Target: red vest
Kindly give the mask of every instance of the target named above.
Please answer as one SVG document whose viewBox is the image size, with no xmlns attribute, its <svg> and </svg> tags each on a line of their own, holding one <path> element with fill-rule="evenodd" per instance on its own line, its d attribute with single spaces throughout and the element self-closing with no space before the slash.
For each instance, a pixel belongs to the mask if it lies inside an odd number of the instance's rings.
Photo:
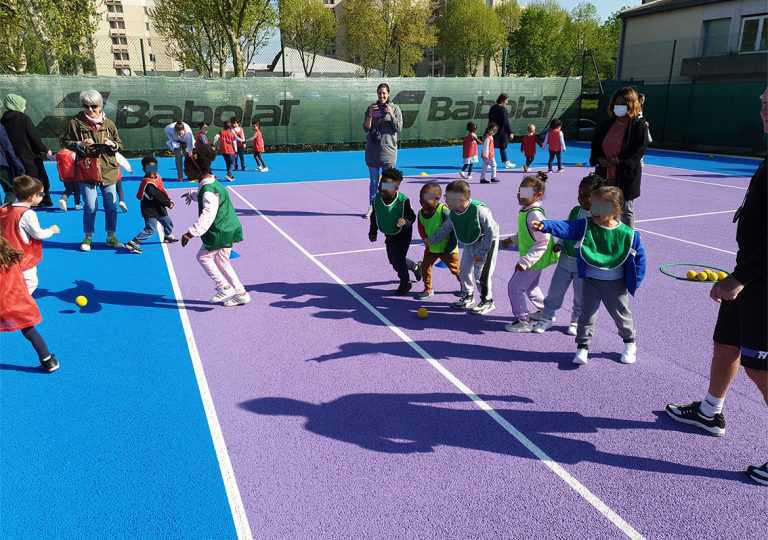
<svg viewBox="0 0 768 540">
<path fill-rule="evenodd" d="M 163 183 L 162 178 L 159 176 L 153 177 L 155 178 L 147 177 L 143 178 L 136 195 L 137 199 L 142 200 L 144 197 L 144 193 L 147 185 L 152 184 L 156 188 L 161 191 L 166 195 L 168 195 Z"/>
<path fill-rule="evenodd" d="M 549 150 L 553 152 L 557 152 L 562 151 L 561 138 L 560 140 L 561 132 L 561 128 L 554 128 L 549 130 L 547 135 L 548 139 Z"/>
<path fill-rule="evenodd" d="M 535 134 L 529 134 L 522 137 L 522 149 L 525 156 L 528 157 L 535 156 L 536 153 L 537 139 Z"/>
<path fill-rule="evenodd" d="M 5 205 L 0 208 L 0 235 L 7 240 L 12 247 L 22 252 L 23 254 L 20 264 L 20 269 L 24 271 L 38 265 L 42 259 L 42 241 L 29 237 L 29 243 L 25 243 L 22 238 L 19 223 L 23 214 L 28 211 L 34 211 L 27 207 Z"/>
<path fill-rule="evenodd" d="M 42 319 L 38 306 L 29 294 L 19 266 L 14 265 L 6 269 L 0 268 L 0 332 L 11 332 L 34 326 L 40 323 Z"/>
</svg>

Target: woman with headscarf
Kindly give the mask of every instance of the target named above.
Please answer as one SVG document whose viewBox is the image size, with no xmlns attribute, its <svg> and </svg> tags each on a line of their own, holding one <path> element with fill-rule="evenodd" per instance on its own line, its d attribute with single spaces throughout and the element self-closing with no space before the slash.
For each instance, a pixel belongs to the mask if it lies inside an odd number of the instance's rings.
<svg viewBox="0 0 768 540">
<path fill-rule="evenodd" d="M 24 166 L 24 173 L 40 180 L 44 187 L 44 197 L 39 207 L 49 207 L 53 205 L 50 196 L 50 183 L 44 165 L 43 157 L 52 158 L 52 153 L 40 138 L 38 133 L 29 116 L 25 114 L 26 100 L 21 96 L 14 94 L 8 94 L 3 101 L 5 111 L 0 121 L 7 132 L 16 154 Z"/>
<path fill-rule="evenodd" d="M 71 119 L 62 140 L 62 145 L 75 152 L 83 163 L 87 159 L 98 164 L 96 172 L 91 171 L 88 178 L 79 178 L 74 181 L 79 181 L 84 204 L 83 223 L 85 235 L 80 247 L 82 251 L 90 251 L 96 216 L 98 190 L 102 193 L 105 213 L 106 243 L 108 247 L 122 247 L 116 236 L 118 196 L 116 186 L 118 179 L 118 166 L 115 155 L 119 150 L 122 144 L 115 123 L 106 117 L 103 111 L 103 98 L 97 90 L 86 90 L 79 95 L 83 110 Z"/>
</svg>

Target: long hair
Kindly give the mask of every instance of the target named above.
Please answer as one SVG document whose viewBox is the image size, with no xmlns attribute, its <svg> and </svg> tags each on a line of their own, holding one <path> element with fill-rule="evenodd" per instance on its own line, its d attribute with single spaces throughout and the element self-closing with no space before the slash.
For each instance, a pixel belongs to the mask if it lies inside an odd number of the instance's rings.
<svg viewBox="0 0 768 540">
<path fill-rule="evenodd" d="M 633 87 L 628 86 L 621 88 L 614 93 L 608 105 L 608 114 L 611 119 L 615 117 L 613 110 L 616 101 L 619 97 L 623 97 L 626 102 L 628 109 L 627 116 L 632 119 L 637 118 L 641 112 L 642 108 L 639 100 L 639 96 L 636 90 Z"/>
</svg>

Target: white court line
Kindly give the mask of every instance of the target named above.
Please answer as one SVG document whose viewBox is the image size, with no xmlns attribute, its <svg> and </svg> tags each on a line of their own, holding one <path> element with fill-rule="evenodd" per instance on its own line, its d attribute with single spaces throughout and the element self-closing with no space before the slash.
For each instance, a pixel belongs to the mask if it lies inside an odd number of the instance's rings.
<svg viewBox="0 0 768 540">
<path fill-rule="evenodd" d="M 731 213 L 733 213 L 737 210 L 725 210 L 723 211 L 717 211 L 701 213 L 690 214 L 674 216 L 654 218 L 638 220 L 635 220 L 635 223 L 640 223 L 660 221 L 681 219 L 693 217 L 697 217 Z"/>
<path fill-rule="evenodd" d="M 346 251 L 328 252 L 326 253 L 312 254 L 313 257 L 321 257 L 338 255 L 342 255 L 359 253 L 386 250 L 386 247 L 377 247 L 375 248 L 371 248 L 355 250 Z"/>
<path fill-rule="evenodd" d="M 715 182 L 711 182 L 698 180 L 686 179 L 669 176 L 654 174 L 643 172 L 643 177 L 648 176 L 667 179 L 679 181 L 684 182 L 700 184 L 711 186 L 725 187 L 728 188 L 742 190 L 746 191 L 748 189 L 745 187 L 717 183 Z"/>
<path fill-rule="evenodd" d="M 695 242 L 672 236 L 648 230 L 647 229 L 635 228 L 635 230 L 640 231 L 644 233 L 653 235 L 669 239 L 688 244 L 693 245 L 728 254 L 736 256 L 736 253 L 731 251 L 722 249 L 705 244 Z"/>
<path fill-rule="evenodd" d="M 731 174 L 721 173 L 713 171 L 707 171 L 682 167 L 678 167 L 666 165 L 662 165 L 651 163 L 646 163 L 645 166 L 651 166 L 661 168 L 673 169 L 677 170 L 703 174 L 710 175 L 715 175 L 725 177 L 742 178 L 744 177 L 736 176 Z M 758 165 L 762 158 L 755 158 Z M 747 175 L 746 178 L 750 178 Z"/>
<path fill-rule="evenodd" d="M 548 468 L 612 523 L 629 538 L 640 539 L 645 538 L 627 522 L 554 460 L 513 425 L 509 422 L 452 373 L 377 309 L 293 238 L 233 188 L 227 188 L 253 210 L 292 245 L 361 304 L 392 332 L 415 351 L 453 385 L 473 401 L 476 406 L 488 414 L 491 418 L 525 447 Z"/>
<path fill-rule="evenodd" d="M 230 508 L 238 540 L 253 540 L 252 533 L 244 507 L 226 445 L 216 412 L 215 407 L 202 364 L 187 311 L 183 301 L 181 291 L 167 244 L 162 244 L 162 249 L 172 286 L 175 298 L 179 306 L 179 314 L 186 339 L 195 376 L 216 455 Z"/>
</svg>

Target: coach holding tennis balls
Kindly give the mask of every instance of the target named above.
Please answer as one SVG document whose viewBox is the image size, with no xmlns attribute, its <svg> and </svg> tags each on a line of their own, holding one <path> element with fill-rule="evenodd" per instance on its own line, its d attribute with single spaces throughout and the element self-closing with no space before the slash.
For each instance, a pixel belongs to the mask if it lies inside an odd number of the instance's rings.
<svg viewBox="0 0 768 540">
<path fill-rule="evenodd" d="M 709 296 L 721 305 L 714 333 L 714 349 L 711 363 L 709 388 L 705 399 L 687 404 L 667 404 L 666 410 L 670 417 L 680 422 L 696 426 L 716 436 L 725 435 L 725 421 L 722 413 L 726 394 L 742 365 L 768 404 L 768 246 L 765 235 L 768 230 L 766 162 L 765 157 L 750 182 L 744 201 L 734 216 L 734 222 L 738 223 L 736 235 L 738 247 L 736 258 L 736 266 L 731 275 L 713 286 Z M 745 472 L 757 484 L 768 486 L 768 462 L 760 466 L 749 466 Z M 760 97 L 762 103 L 761 114 L 764 133 L 768 134 L 768 87 Z"/>
<path fill-rule="evenodd" d="M 363 127 L 366 133 L 365 154 L 365 160 L 369 170 L 369 203 L 367 212 L 362 216 L 368 220 L 372 212 L 372 205 L 378 191 L 379 181 L 382 171 L 396 167 L 398 136 L 403 126 L 402 113 L 399 107 L 389 101 L 390 89 L 388 83 L 380 83 L 377 88 L 377 101 L 369 106 L 366 110 Z"/>
</svg>

